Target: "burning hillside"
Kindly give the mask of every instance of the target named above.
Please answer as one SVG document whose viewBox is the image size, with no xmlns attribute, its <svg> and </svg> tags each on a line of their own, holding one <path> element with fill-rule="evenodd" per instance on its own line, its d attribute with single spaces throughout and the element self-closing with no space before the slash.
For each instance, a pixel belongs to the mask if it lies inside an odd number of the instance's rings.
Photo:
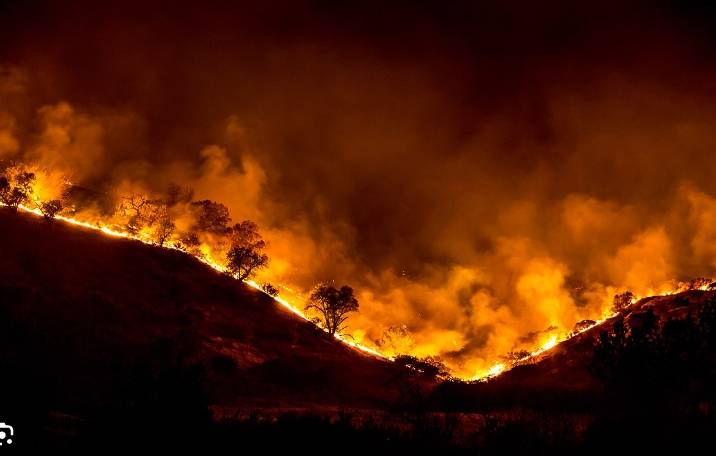
<svg viewBox="0 0 716 456">
<path fill-rule="evenodd" d="M 603 332 L 613 341 L 623 324 L 626 340 L 632 340 L 654 320 L 659 330 L 650 342 L 660 353 L 672 347 L 681 360 L 683 349 L 713 357 L 714 350 L 701 351 L 714 340 L 707 320 L 713 322 L 714 291 L 700 291 L 701 283 L 683 284 L 694 289 L 673 295 L 622 301 L 623 309 L 603 322 L 589 322 L 563 343 L 552 343 L 527 357 L 504 361 L 518 366 L 486 382 L 445 382 L 435 387 L 427 371 L 437 366 L 399 359 L 397 365 L 346 347 L 256 289 L 252 289 L 175 249 L 161 248 L 60 221 L 48 223 L 39 216 L 0 208 L 0 309 L 4 325 L 0 362 L 4 367 L 3 388 L 15 391 L 0 402 L 4 414 L 28 432 L 22 437 L 54 447 L 97 439 L 114 426 L 110 416 L 128 417 L 140 428 L 165 433 L 154 437 L 165 443 L 180 428 L 190 433 L 209 425 L 201 420 L 207 403 L 217 419 L 246 419 L 256 414 L 305 413 L 358 413 L 358 421 L 385 420 L 425 432 L 445 432 L 441 428 L 425 431 L 417 415 L 456 410 L 461 430 L 457 442 L 485 431 L 482 414 L 519 407 L 537 412 L 569 410 L 580 420 L 583 413 L 592 413 L 603 394 L 593 367 L 611 358 L 598 357 Z M 674 321 L 695 337 L 674 339 Z M 704 404 L 703 387 L 688 393 Z M 682 368 L 682 378 L 689 380 L 693 372 Z M 396 410 L 398 418 L 384 415 L 386 410 Z M 654 358 L 645 358 L 656 373 Z M 320 428 L 334 439 L 332 428 Z"/>
<path fill-rule="evenodd" d="M 669 12 L 695 20 L 674 6 L 646 13 L 643 6 L 582 5 L 586 13 L 567 5 L 524 12 L 517 6 L 458 5 L 448 11 L 434 5 L 404 8 L 345 7 L 314 14 L 317 5 L 259 7 L 254 5 L 164 9 L 130 2 L 108 16 L 101 6 L 81 1 L 71 7 L 49 1 L 32 7 L 8 6 L 2 16 L 0 48 L 0 162 L 27 164 L 38 176 L 37 197 L 45 203 L 56 199 L 69 181 L 71 202 L 59 215 L 171 246 L 177 243 L 224 266 L 229 242 L 209 225 L 197 225 L 197 218 L 229 216 L 232 226 L 248 219 L 256 224 L 266 247 L 252 262 L 271 261 L 253 280 L 270 285 L 301 310 L 317 283 L 350 284 L 361 307 L 346 323 L 345 338 L 388 355 L 437 356 L 463 379 L 495 372 L 503 356 L 535 351 L 565 337 L 580 322 L 608 318 L 614 294 L 630 291 L 640 297 L 672 291 L 670 281 L 715 276 L 716 190 L 709 163 L 714 143 L 710 53 L 699 42 L 698 29 L 669 19 Z"/>
<path fill-rule="evenodd" d="M 269 258 L 262 251 L 266 245 L 253 222 L 244 221 L 231 228 L 228 210 L 220 203 L 207 200 L 192 202 L 193 190 L 171 185 L 163 197 L 152 198 L 138 192 L 119 197 L 120 201 L 114 209 L 101 193 L 87 200 L 86 191 L 81 191 L 83 198 L 77 198 L 78 189 L 65 177 L 56 175 L 45 169 L 17 164 L 5 167 L 0 186 L 0 202 L 14 212 L 18 210 L 44 217 L 47 222 L 57 219 L 72 226 L 96 230 L 109 236 L 129 239 L 188 254 L 211 267 L 270 295 L 277 302 L 301 318 L 326 327 L 329 333 L 348 345 L 370 354 L 388 359 L 401 354 L 399 346 L 410 351 L 410 334 L 404 325 L 399 331 L 392 327 L 372 347 L 356 342 L 354 336 L 341 332 L 348 317 L 347 313 L 331 319 L 324 308 L 321 318 L 310 319 L 302 310 L 321 307 L 298 295 L 289 287 L 280 284 L 281 291 L 266 281 L 262 286 L 252 279 L 258 270 L 267 266 Z M 512 367 L 531 362 L 550 350 L 562 341 L 568 340 L 603 324 L 607 319 L 606 315 L 614 316 L 640 298 L 628 291 L 614 296 L 612 305 L 595 320 L 587 319 L 577 322 L 570 332 L 555 325 L 526 335 L 519 340 L 523 348 L 505 353 L 491 367 L 465 378 L 483 380 L 492 378 Z M 713 285 L 711 279 L 701 278 L 686 282 L 670 281 L 662 284 L 656 294 L 667 295 L 686 290 L 705 290 Z M 110 209 L 104 212 L 96 212 L 96 203 Z M 465 375 L 461 370 L 455 369 L 458 376 Z M 353 311 L 358 309 L 357 302 Z"/>
<path fill-rule="evenodd" d="M 209 146 L 201 151 L 197 170 L 185 169 L 186 163 L 147 165 L 143 178 L 117 168 L 102 184 L 92 181 L 80 164 L 61 160 L 82 144 L 83 130 L 73 124 L 89 121 L 67 104 L 54 107 L 53 122 L 45 123 L 39 137 L 29 136 L 27 151 L 9 155 L 3 172 L 24 166 L 35 175 L 25 207 L 35 212 L 53 209 L 52 204 L 63 204 L 55 215 L 111 233 L 186 251 L 223 270 L 227 265 L 227 254 L 238 236 L 261 236 L 249 242 L 262 249 L 246 251 L 239 257 L 248 274 L 255 274 L 254 283 L 269 286 L 301 313 L 314 285 L 321 282 L 348 282 L 355 288 L 361 306 L 344 331 L 346 340 L 387 355 L 439 356 L 460 378 L 478 378 L 498 372 L 507 366 L 499 360 L 507 355 L 531 353 L 564 339 L 580 321 L 600 321 L 611 315 L 613 295 L 630 290 L 640 297 L 669 293 L 679 288 L 672 279 L 711 273 L 710 224 L 716 203 L 712 197 L 689 183 L 679 186 L 670 205 L 657 214 L 638 214 L 636 208 L 585 195 L 571 194 L 543 212 L 554 215 L 559 243 L 551 247 L 544 233 L 529 234 L 530 228 L 512 229 L 510 223 L 529 224 L 537 209 L 531 202 L 508 208 L 497 219 L 510 234 L 498 234 L 486 244 L 486 249 L 466 262 L 447 263 L 418 272 L 411 267 L 376 270 L 355 263 L 370 252 L 349 254 L 346 248 L 354 229 L 344 224 L 340 236 L 330 225 L 274 217 L 282 211 L 280 204 L 260 195 L 270 185 L 261 164 L 245 157 L 235 164 L 225 147 Z M 429 263 L 419 261 L 412 264 L 420 269 Z M 234 237 L 228 229 L 244 230 Z M 241 219 L 249 222 L 241 229 Z"/>
<path fill-rule="evenodd" d="M 600 332 L 650 297 L 710 291 L 716 272 L 716 173 L 712 158 L 716 142 L 716 108 L 713 7 L 702 2 L 497 2 L 326 2 L 311 0 L 284 2 L 184 2 L 168 5 L 132 0 L 117 2 L 35 0 L 0 4 L 0 208 L 12 225 L 31 215 L 51 232 L 87 231 L 193 264 L 198 260 L 240 289 L 243 282 L 277 305 L 340 349 L 421 378 L 412 399 L 436 379 L 478 382 L 483 387 L 558 360 L 563 350 Z M 629 357 L 640 350 L 660 362 L 675 354 L 650 352 L 637 337 L 608 333 L 604 343 L 613 343 Z M 21 259 L 7 270 L 21 271 L 30 253 L 15 252 Z M 176 297 L 169 291 L 155 297 L 163 305 Z M 140 271 L 150 278 L 156 271 L 149 265 Z"/>
<path fill-rule="evenodd" d="M 589 369 L 592 362 L 602 334 L 614 334 L 621 325 L 625 332 L 638 331 L 647 319 L 652 319 L 657 328 L 692 321 L 698 322 L 702 313 L 709 310 L 712 301 L 716 302 L 716 291 L 713 286 L 707 290 L 707 286 L 699 288 L 692 285 L 692 289 L 685 285 L 680 291 L 660 296 L 653 296 L 640 299 L 614 313 L 611 317 L 600 322 L 593 322 L 587 327 L 571 333 L 569 338 L 549 349 L 512 362 L 513 369 L 499 377 L 499 383 L 516 387 L 533 388 L 547 385 L 572 389 L 588 389 L 596 387 L 597 380 Z M 655 349 L 660 349 L 659 342 L 653 341 Z"/>
<path fill-rule="evenodd" d="M 14 165 L 5 169 L 4 176 L 0 177 L 0 205 L 5 206 L 13 213 L 20 211 L 43 217 L 48 222 L 59 220 L 71 226 L 95 230 L 109 236 L 123 238 L 189 254 L 217 271 L 227 274 L 270 296 L 277 302 L 304 320 L 309 320 L 303 310 L 307 303 L 297 302 L 291 303 L 279 295 L 279 290 L 269 283 L 259 284 L 253 280 L 254 269 L 265 267 L 269 257 L 261 252 L 265 245 L 258 232 L 258 228 L 252 221 L 244 221 L 231 228 L 227 226 L 230 219 L 223 205 L 208 200 L 190 203 L 199 207 L 200 214 L 195 220 L 192 232 L 177 233 L 174 220 L 169 212 L 177 203 L 182 191 L 179 187 L 169 188 L 167 200 L 156 199 L 152 200 L 143 195 L 133 194 L 125 199 L 111 216 L 97 218 L 92 222 L 69 216 L 61 215 L 63 211 L 70 214 L 78 212 L 73 203 L 76 188 L 67 180 L 55 187 L 57 198 L 43 200 L 41 195 L 48 195 L 48 187 L 42 184 L 48 181 L 48 172 L 32 172 L 22 165 Z M 349 346 L 376 356 L 385 357 L 377 351 L 351 340 L 330 326 L 333 322 L 331 318 L 324 318 L 327 332 Z M 217 259 L 217 252 L 223 248 L 227 260 Z M 209 237 L 201 240 L 197 232 Z M 321 320 L 315 318 L 314 323 L 321 325 Z M 347 317 L 341 316 L 340 325 Z M 38 176 L 45 179 L 37 180 Z"/>
<path fill-rule="evenodd" d="M 132 369 L 181 369 L 198 364 L 204 369 L 200 387 L 211 403 L 225 407 L 304 406 L 364 406 L 392 400 L 396 393 L 388 385 L 396 370 L 379 358 L 339 343 L 260 291 L 245 286 L 179 252 L 144 245 L 109 232 L 63 223 L 49 224 L 29 214 L 10 214 L 7 208 L 0 208 L 0 298 L 5 326 L 2 363 L 16 374 L 5 378 L 39 382 L 48 394 L 45 412 L 56 408 L 81 415 L 92 411 L 83 407 L 103 407 L 103 402 L 116 400 L 114 388 L 122 388 L 121 381 L 132 382 Z M 21 397 L 5 399 L 3 411 L 22 404 L 36 393 L 23 387 Z M 50 382 L 45 377 L 55 365 L 58 384 Z M 113 381 L 116 368 L 128 370 Z M 101 400 L 91 398 L 92 394 L 101 394 Z"/>
</svg>

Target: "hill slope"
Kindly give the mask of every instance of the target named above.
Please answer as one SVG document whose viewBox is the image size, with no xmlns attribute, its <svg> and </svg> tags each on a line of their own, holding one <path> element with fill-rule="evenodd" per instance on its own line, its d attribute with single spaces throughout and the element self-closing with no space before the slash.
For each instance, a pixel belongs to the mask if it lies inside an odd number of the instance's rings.
<svg viewBox="0 0 716 456">
<path fill-rule="evenodd" d="M 611 376 L 621 375 L 624 389 L 631 395 L 648 390 L 643 382 L 658 383 L 647 377 L 654 375 L 659 376 L 659 386 L 667 377 L 676 376 L 675 383 L 686 382 L 693 376 L 692 384 L 700 383 L 711 374 L 704 374 L 716 359 L 716 353 L 710 344 L 715 332 L 710 329 L 713 316 L 707 316 L 701 321 L 702 312 L 714 309 L 716 291 L 691 290 L 672 295 L 648 297 L 636 302 L 621 313 L 586 331 L 558 344 L 552 349 L 485 382 L 439 385 L 433 397 L 436 408 L 485 411 L 515 407 L 555 411 L 564 409 L 586 413 L 604 405 L 603 400 L 611 394 L 604 387 L 613 388 L 613 384 L 606 385 L 600 375 L 607 373 Z M 623 325 L 627 338 L 616 347 L 604 347 L 601 342 L 602 334 L 609 338 L 614 337 L 616 324 Z M 644 339 L 644 347 L 638 348 L 636 339 L 628 339 L 630 334 L 637 334 L 648 320 L 656 332 Z M 689 394 L 701 394 L 710 388 L 692 389 Z M 629 361 L 620 362 L 623 356 L 632 356 Z M 608 371 L 603 370 L 606 357 Z"/>
<path fill-rule="evenodd" d="M 0 207 L 0 360 L 5 374 L 2 387 L 17 394 L 0 398 L 0 407 L 25 409 L 31 402 L 44 411 L 82 417 L 104 408 L 120 407 L 144 394 L 156 397 L 155 390 L 166 392 L 165 402 L 173 402 L 172 389 L 188 388 L 219 409 L 238 410 L 269 407 L 376 407 L 395 398 L 389 386 L 395 368 L 388 363 L 349 348 L 284 309 L 267 296 L 217 272 L 186 255 L 58 223 L 49 224 L 33 216 L 11 213 Z M 186 392 L 178 391 L 175 396 L 183 398 Z"/>
<path fill-rule="evenodd" d="M 591 389 L 597 387 L 596 381 L 588 372 L 588 366 L 593 357 L 595 346 L 601 332 L 611 332 L 618 317 L 613 317 L 603 323 L 559 344 L 536 358 L 529 364 L 517 367 L 500 376 L 499 381 L 504 384 L 509 383 L 522 386 L 535 386 L 544 385 L 574 389 Z M 628 328 L 640 325 L 647 312 L 651 311 L 659 321 L 682 320 L 690 315 L 694 317 L 705 302 L 716 297 L 716 291 L 691 290 L 672 295 L 647 297 L 638 301 L 623 311 L 621 315 Z"/>
</svg>

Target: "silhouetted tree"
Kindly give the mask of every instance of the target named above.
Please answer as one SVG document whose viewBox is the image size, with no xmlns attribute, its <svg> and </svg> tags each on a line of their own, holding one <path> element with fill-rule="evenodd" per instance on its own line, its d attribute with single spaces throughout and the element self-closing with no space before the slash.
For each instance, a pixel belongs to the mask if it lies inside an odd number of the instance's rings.
<svg viewBox="0 0 716 456">
<path fill-rule="evenodd" d="M 231 219 L 229 215 L 229 211 L 227 207 L 220 203 L 208 200 L 196 201 L 191 203 L 191 207 L 195 217 L 195 223 L 194 230 L 223 235 L 229 232 L 228 224 L 230 223 Z"/>
<path fill-rule="evenodd" d="M 184 249 L 190 252 L 194 253 L 200 245 L 201 243 L 197 233 L 193 232 L 189 232 L 182 235 L 179 240 Z"/>
<path fill-rule="evenodd" d="M 50 223 L 63 208 L 63 204 L 61 200 L 57 199 L 54 199 L 49 201 L 43 202 L 38 205 L 38 207 L 42 214 L 45 219 Z"/>
<path fill-rule="evenodd" d="M 154 239 L 157 244 L 161 247 L 169 240 L 175 231 L 176 226 L 168 214 L 166 214 L 160 218 L 155 227 L 153 233 Z"/>
<path fill-rule="evenodd" d="M 592 327 L 596 324 L 596 320 L 586 319 L 580 321 L 576 323 L 571 333 L 572 334 L 576 334 Z"/>
<path fill-rule="evenodd" d="M 259 230 L 258 225 L 254 222 L 250 220 L 245 220 L 234 225 L 230 230 L 230 234 L 232 245 L 251 246 L 256 246 L 260 248 L 264 248 L 265 244 L 258 230 Z"/>
<path fill-rule="evenodd" d="M 160 199 L 153 199 L 141 193 L 132 193 L 122 197 L 122 202 L 119 208 L 128 219 L 125 227 L 132 233 L 136 233 L 145 227 L 153 227 L 156 222 L 167 215 L 168 210 L 166 204 Z"/>
<path fill-rule="evenodd" d="M 269 261 L 268 255 L 260 252 L 250 247 L 240 246 L 232 246 L 227 255 L 228 262 L 227 267 L 230 273 L 237 276 L 238 280 L 244 280 L 249 278 L 259 269 L 268 265 Z"/>
<path fill-rule="evenodd" d="M 35 180 L 35 174 L 27 171 L 18 166 L 13 166 L 6 169 L 5 174 L 0 177 L 0 201 L 9 207 L 15 213 L 19 205 L 28 202 L 32 193 L 32 185 Z"/>
<path fill-rule="evenodd" d="M 170 213 L 170 206 L 167 202 L 167 199 L 154 199 L 139 193 L 133 193 L 129 195 L 122 197 L 123 202 L 119 208 L 129 217 L 125 227 L 131 232 L 136 234 L 144 228 L 150 228 L 149 234 L 152 239 L 157 245 L 162 246 L 171 238 L 175 231 L 176 227 Z"/>
<path fill-rule="evenodd" d="M 266 243 L 261 237 L 259 233 L 257 224 L 249 220 L 245 220 L 235 225 L 230 230 L 230 235 L 232 244 L 227 255 L 228 264 L 227 265 L 229 272 L 236 275 L 240 280 L 244 280 L 253 276 L 258 268 L 260 269 L 268 265 L 269 257 L 262 251 L 266 248 Z"/>
<path fill-rule="evenodd" d="M 341 332 L 345 328 L 344 324 L 348 317 L 349 313 L 357 311 L 359 307 L 358 300 L 354 297 L 352 288 L 348 286 L 343 286 L 339 289 L 329 285 L 321 284 L 312 293 L 306 306 L 306 311 L 315 311 L 320 314 L 322 322 L 329 334 L 334 335 Z"/>
<path fill-rule="evenodd" d="M 625 291 L 625 292 L 614 295 L 613 301 L 612 312 L 620 312 L 629 307 L 633 303 L 635 299 L 635 295 L 630 291 Z"/>
<path fill-rule="evenodd" d="M 276 287 L 269 283 L 264 283 L 261 285 L 261 289 L 267 294 L 273 297 L 279 296 L 278 295 L 279 291 Z"/>
</svg>

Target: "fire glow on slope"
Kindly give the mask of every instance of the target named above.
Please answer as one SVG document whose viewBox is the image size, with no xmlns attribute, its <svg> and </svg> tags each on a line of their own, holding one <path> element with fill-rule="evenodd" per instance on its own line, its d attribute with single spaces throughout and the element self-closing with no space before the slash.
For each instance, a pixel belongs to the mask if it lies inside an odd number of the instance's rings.
<svg viewBox="0 0 716 456">
<path fill-rule="evenodd" d="M 137 241 L 157 247 L 159 246 L 146 237 L 133 235 L 129 233 L 116 230 L 100 224 L 94 224 L 82 221 L 69 217 L 58 215 L 55 218 L 71 225 L 97 231 L 112 237 L 123 238 Z M 344 336 L 336 333 L 334 337 L 338 340 L 347 345 L 362 352 L 384 359 L 390 359 L 390 358 L 371 348 L 350 340 Z M 304 320 L 312 322 L 297 306 L 279 296 L 270 296 L 280 305 Z M 193 257 L 217 271 L 223 273 L 227 273 L 226 268 L 222 265 L 209 259 L 194 255 Z M 19 209 L 25 212 L 38 216 L 43 216 L 42 212 L 38 209 L 29 207 L 25 205 L 20 205 Z M 260 285 L 253 281 L 243 281 L 248 285 L 265 294 Z M 175 247 L 165 244 L 162 248 L 188 253 Z M 236 276 L 231 276 L 237 279 Z"/>
<path fill-rule="evenodd" d="M 619 314 L 611 313 L 596 321 L 592 324 L 575 331 L 551 336 L 538 348 L 521 358 L 508 362 L 497 362 L 488 369 L 477 373 L 473 376 L 464 380 L 479 381 L 487 381 L 500 375 L 513 367 L 531 360 L 551 350 L 560 343 L 598 326 Z M 227 273 L 225 266 L 209 258 L 195 255 L 170 245 L 159 246 L 147 235 L 136 235 L 110 227 L 100 222 L 92 223 L 61 215 L 57 215 L 55 218 L 70 225 L 98 231 L 108 236 L 138 241 L 156 247 L 178 251 L 190 255 L 220 273 Z M 379 351 L 356 342 L 340 334 L 334 334 L 335 338 L 345 344 L 361 352 L 387 360 L 393 361 L 393 358 L 384 354 Z M 303 320 L 316 324 L 302 312 L 297 304 L 280 296 L 271 296 L 274 301 Z M 634 302 L 649 296 L 657 296 L 672 295 L 685 290 L 664 284 L 663 288 L 650 290 L 643 296 L 635 297 Z M 20 204 L 19 209 L 25 212 L 40 217 L 44 215 L 38 208 L 34 208 Z M 243 282 L 259 291 L 268 295 L 256 281 L 248 280 Z M 706 290 L 708 285 L 703 285 L 694 289 Z"/>
<path fill-rule="evenodd" d="M 487 381 L 496 377 L 513 367 L 529 361 L 544 353 L 549 351 L 560 343 L 568 340 L 601 325 L 610 319 L 618 316 L 619 312 L 613 312 L 608 315 L 600 319 L 589 325 L 559 337 L 555 334 L 547 340 L 541 347 L 525 356 L 509 363 L 497 362 L 487 370 L 478 373 L 471 379 L 475 381 Z M 665 284 L 662 288 L 649 290 L 649 292 L 643 296 L 635 296 L 632 302 L 632 304 L 649 297 L 660 296 L 670 296 L 686 290 L 685 288 L 677 287 L 668 288 Z M 689 289 L 705 291 L 708 290 L 708 285 L 706 284 Z"/>
<path fill-rule="evenodd" d="M 479 373 L 471 380 L 479 380 L 484 381 L 498 376 L 510 367 L 529 360 L 552 349 L 559 343 L 556 335 L 553 336 L 538 349 L 530 353 L 526 356 L 515 361 L 511 364 L 501 363 L 497 363 L 485 372 Z M 604 321 L 600 321 L 591 326 L 582 330 L 579 333 L 583 332 L 603 322 Z M 568 340 L 568 337 L 561 341 Z"/>
</svg>

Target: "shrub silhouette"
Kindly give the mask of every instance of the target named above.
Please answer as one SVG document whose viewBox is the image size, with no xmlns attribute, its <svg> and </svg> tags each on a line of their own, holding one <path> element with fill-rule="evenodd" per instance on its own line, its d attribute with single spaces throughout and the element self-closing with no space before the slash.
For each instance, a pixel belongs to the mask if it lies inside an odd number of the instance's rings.
<svg viewBox="0 0 716 456">
<path fill-rule="evenodd" d="M 228 225 L 231 221 L 228 208 L 224 204 L 209 200 L 194 201 L 190 205 L 195 217 L 194 231 L 198 231 L 224 235 L 228 233 L 229 229 Z"/>
<path fill-rule="evenodd" d="M 635 295 L 630 291 L 625 291 L 625 292 L 614 295 L 613 302 L 612 311 L 616 313 L 621 312 L 627 308 L 633 303 L 635 299 Z"/>
<path fill-rule="evenodd" d="M 274 297 L 278 296 L 279 292 L 277 288 L 271 284 L 269 283 L 263 283 L 261 286 L 262 291 L 263 291 L 270 296 Z"/>
<path fill-rule="evenodd" d="M 43 202 L 38 205 L 38 207 L 42 214 L 45 219 L 49 222 L 53 220 L 56 216 L 63 208 L 63 204 L 61 200 L 56 199 L 44 202 Z"/>
<path fill-rule="evenodd" d="M 17 166 L 13 166 L 6 169 L 4 175 L 0 176 L 0 201 L 11 209 L 12 212 L 16 212 L 19 205 L 29 202 L 32 192 L 32 185 L 36 178 L 35 174 L 24 170 L 24 168 Z"/>
<path fill-rule="evenodd" d="M 153 233 L 153 237 L 155 242 L 161 247 L 171 238 L 175 231 L 176 227 L 174 223 L 168 215 L 168 214 L 161 217 L 154 228 Z"/>
</svg>

